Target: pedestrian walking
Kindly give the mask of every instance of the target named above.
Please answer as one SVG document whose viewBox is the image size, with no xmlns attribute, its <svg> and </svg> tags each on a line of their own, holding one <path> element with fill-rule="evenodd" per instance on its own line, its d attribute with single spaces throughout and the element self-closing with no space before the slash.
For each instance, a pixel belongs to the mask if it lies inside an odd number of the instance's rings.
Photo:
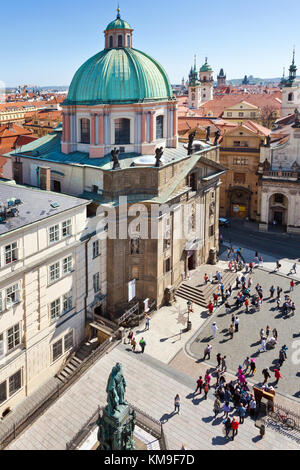
<svg viewBox="0 0 300 470">
<path fill-rule="evenodd" d="M 206 358 L 207 356 L 209 361 L 210 360 L 210 356 L 212 348 L 213 347 L 209 344 L 208 344 L 204 351 L 204 355 L 203 360 L 207 359 Z"/>
<path fill-rule="evenodd" d="M 217 359 L 217 368 L 219 369 L 221 365 L 222 357 L 220 353 L 218 353 L 216 357 Z"/>
<path fill-rule="evenodd" d="M 151 318 L 148 314 L 146 317 L 145 330 L 146 331 L 150 329 L 150 322 Z"/>
<path fill-rule="evenodd" d="M 210 317 L 213 313 L 214 309 L 214 305 L 211 300 L 210 303 L 208 305 L 208 310 Z"/>
<path fill-rule="evenodd" d="M 223 417 L 227 419 L 228 417 L 228 415 L 231 410 L 231 408 L 229 402 L 227 401 L 223 406 L 222 411 L 223 409 L 224 414 Z"/>
<path fill-rule="evenodd" d="M 131 344 L 131 342 L 134 336 L 134 334 L 132 330 L 131 329 L 127 337 L 128 341 L 128 344 Z"/>
<path fill-rule="evenodd" d="M 222 359 L 222 370 L 220 371 L 225 372 L 227 371 L 227 366 L 226 357 L 225 355 Z"/>
<path fill-rule="evenodd" d="M 297 274 L 297 265 L 298 264 L 294 263 L 291 269 L 290 273 L 293 274 L 291 273 Z"/>
<path fill-rule="evenodd" d="M 273 336 L 277 342 L 278 339 L 278 333 L 276 328 L 274 328 L 272 332 Z"/>
<path fill-rule="evenodd" d="M 238 434 L 239 423 L 236 418 L 233 418 L 232 425 L 233 432 L 232 437 L 232 441 L 234 441 L 234 437 Z"/>
<path fill-rule="evenodd" d="M 267 325 L 266 330 L 266 337 L 268 338 L 270 334 L 270 330 L 271 332 L 270 328 L 270 327 L 271 326 Z"/>
<path fill-rule="evenodd" d="M 141 348 L 141 352 L 143 355 L 146 346 L 146 342 L 145 342 L 144 338 L 142 338 L 139 343 L 139 344 Z"/>
<path fill-rule="evenodd" d="M 205 376 L 205 382 L 209 384 L 207 385 L 210 385 L 211 377 L 211 375 L 210 375 L 208 370 L 207 369 Z"/>
<path fill-rule="evenodd" d="M 295 284 L 294 280 L 291 280 L 290 285 L 290 292 L 293 292 L 294 290 Z"/>
<path fill-rule="evenodd" d="M 198 394 L 197 393 L 199 389 L 199 393 L 201 396 L 203 386 L 203 382 L 202 377 L 201 375 L 197 381 L 197 386 L 195 391 L 194 394 Z"/>
<path fill-rule="evenodd" d="M 254 359 L 252 358 L 251 357 L 250 364 L 250 368 L 252 375 L 253 376 L 256 372 L 256 364 Z"/>
<path fill-rule="evenodd" d="M 221 403 L 218 397 L 215 400 L 213 409 L 215 417 L 215 420 L 220 411 L 221 407 Z"/>
<path fill-rule="evenodd" d="M 276 378 L 275 386 L 277 386 L 279 381 L 282 377 L 280 370 L 280 366 L 278 369 L 274 369 L 275 378 Z"/>
<path fill-rule="evenodd" d="M 246 415 L 246 409 L 242 402 L 237 410 L 240 419 L 240 423 L 238 424 L 242 424 L 244 423 L 244 419 Z"/>
<path fill-rule="evenodd" d="M 277 303 L 277 308 L 279 311 L 281 302 L 281 297 L 279 296 L 278 296 L 276 301 Z"/>
<path fill-rule="evenodd" d="M 245 301 L 246 312 L 248 313 L 249 311 L 249 300 L 247 297 Z"/>
<path fill-rule="evenodd" d="M 229 435 L 231 431 L 232 433 L 232 426 L 231 419 L 228 417 L 226 421 L 224 421 L 225 438 L 228 439 L 229 439 Z"/>
<path fill-rule="evenodd" d="M 239 332 L 239 326 L 240 320 L 238 316 L 236 316 L 234 324 L 235 328 L 235 332 Z"/>
<path fill-rule="evenodd" d="M 178 416 L 180 413 L 180 398 L 179 394 L 177 394 L 174 400 L 174 412 L 175 414 L 177 410 Z"/>
<path fill-rule="evenodd" d="M 214 338 L 215 340 L 216 334 L 218 330 L 217 324 L 214 322 L 212 325 L 213 340 Z"/>
<path fill-rule="evenodd" d="M 265 352 L 267 351 L 266 346 L 266 337 L 263 337 L 261 341 L 261 349 L 260 347 L 259 352 L 263 352 L 261 351 Z"/>
<path fill-rule="evenodd" d="M 233 339 L 234 333 L 234 324 L 231 324 L 229 328 L 229 333 L 231 337 L 231 339 Z"/>
<path fill-rule="evenodd" d="M 295 308 L 295 304 L 296 303 L 292 302 L 290 309 L 291 307 L 291 313 L 292 311 L 291 316 L 293 316 L 295 315 L 296 306 Z"/>
<path fill-rule="evenodd" d="M 204 280 L 204 281 L 207 286 L 209 278 L 208 277 L 207 273 L 205 273 Z"/>
<path fill-rule="evenodd" d="M 274 296 L 275 289 L 273 285 L 272 285 L 270 289 L 270 298 L 272 299 Z"/>
<path fill-rule="evenodd" d="M 207 400 L 207 396 L 210 388 L 210 386 L 206 381 L 204 385 L 204 390 L 205 400 Z"/>
<path fill-rule="evenodd" d="M 131 343 L 132 351 L 135 352 L 136 348 L 136 343 L 137 345 L 135 338 L 132 338 Z"/>
<path fill-rule="evenodd" d="M 244 374 L 246 374 L 248 370 L 248 369 L 250 366 L 250 359 L 248 356 L 244 361 L 243 365 L 244 367 Z"/>
<path fill-rule="evenodd" d="M 269 378 L 270 380 L 271 376 L 267 368 L 266 368 L 262 370 L 262 373 L 264 377 L 264 381 L 263 384 L 264 386 L 267 382 Z"/>
</svg>

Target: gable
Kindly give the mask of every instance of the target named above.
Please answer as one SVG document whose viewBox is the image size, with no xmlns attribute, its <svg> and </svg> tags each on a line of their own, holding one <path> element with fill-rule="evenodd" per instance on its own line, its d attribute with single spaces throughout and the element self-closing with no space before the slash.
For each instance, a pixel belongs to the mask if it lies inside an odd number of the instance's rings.
<svg viewBox="0 0 300 470">
<path fill-rule="evenodd" d="M 245 101 L 242 101 L 230 107 L 224 109 L 226 110 L 223 111 L 233 111 L 246 110 L 250 110 L 255 111 L 253 110 L 258 110 L 260 109 L 256 106 L 249 103 Z"/>
</svg>

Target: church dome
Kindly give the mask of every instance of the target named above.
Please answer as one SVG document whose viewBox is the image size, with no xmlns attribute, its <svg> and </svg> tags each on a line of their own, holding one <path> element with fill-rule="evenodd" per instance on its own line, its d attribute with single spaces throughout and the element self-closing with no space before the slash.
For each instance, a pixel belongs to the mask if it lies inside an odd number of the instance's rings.
<svg viewBox="0 0 300 470">
<path fill-rule="evenodd" d="M 205 64 L 201 67 L 200 72 L 212 72 L 212 68 L 207 62 L 207 58 Z"/>
<path fill-rule="evenodd" d="M 167 75 L 161 65 L 148 55 L 140 51 L 130 48 L 114 48 L 112 49 L 106 49 L 97 54 L 82 65 L 75 75 L 71 83 L 67 99 L 64 104 L 66 105 L 79 104 L 91 105 L 102 104 L 117 104 L 136 103 L 148 101 L 169 100 L 173 98 L 173 91 Z"/>
<path fill-rule="evenodd" d="M 106 29 L 106 31 L 110 30 L 119 29 L 127 29 L 132 30 L 132 29 L 128 22 L 118 17 L 110 23 L 109 24 Z"/>
</svg>

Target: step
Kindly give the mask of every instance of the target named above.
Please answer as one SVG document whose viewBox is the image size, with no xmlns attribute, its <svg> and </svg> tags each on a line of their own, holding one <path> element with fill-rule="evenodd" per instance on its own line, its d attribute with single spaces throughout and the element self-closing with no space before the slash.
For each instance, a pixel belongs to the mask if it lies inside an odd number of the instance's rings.
<svg viewBox="0 0 300 470">
<path fill-rule="evenodd" d="M 69 363 L 64 369 L 65 372 L 71 375 L 75 374 L 73 373 L 78 369 L 73 368 L 75 367 L 70 367 Z"/>
<path fill-rule="evenodd" d="M 73 361 L 78 363 L 79 366 L 82 362 L 82 360 L 80 360 L 77 356 L 74 356 L 70 362 L 74 362 Z"/>
<path fill-rule="evenodd" d="M 60 373 L 57 377 L 62 383 L 67 383 L 68 381 L 68 380 L 65 376 Z"/>
<path fill-rule="evenodd" d="M 71 375 L 71 374 L 66 371 L 66 369 L 63 369 L 60 374 L 61 375 L 65 377 L 67 379 L 69 379 Z"/>
<path fill-rule="evenodd" d="M 198 305 L 203 307 L 207 307 L 207 303 L 205 301 L 197 299 L 190 295 L 188 295 L 177 293 L 178 296 L 187 300 L 189 300 Z"/>
<path fill-rule="evenodd" d="M 77 370 L 81 363 L 80 361 L 80 363 L 76 361 L 75 361 L 72 359 L 68 364 L 69 367 L 73 368 L 74 371 Z"/>
</svg>

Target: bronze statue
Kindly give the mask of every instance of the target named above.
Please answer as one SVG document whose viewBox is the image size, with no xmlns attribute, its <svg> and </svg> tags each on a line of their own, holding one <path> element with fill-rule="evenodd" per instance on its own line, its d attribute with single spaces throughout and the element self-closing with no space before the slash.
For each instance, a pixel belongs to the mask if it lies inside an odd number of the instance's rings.
<svg viewBox="0 0 300 470">
<path fill-rule="evenodd" d="M 113 170 L 120 169 L 119 157 L 120 151 L 118 149 L 114 148 L 115 149 L 111 151 L 112 158 L 113 164 L 114 162 L 113 169 Z"/>
<path fill-rule="evenodd" d="M 193 143 L 196 136 L 196 131 L 195 131 L 190 134 L 189 135 L 188 153 L 188 156 L 192 155 L 193 151 L 192 152 L 193 148 Z"/>
<path fill-rule="evenodd" d="M 214 146 L 217 146 L 218 144 L 219 139 L 221 135 L 221 133 L 219 129 L 215 134 Z"/>
<path fill-rule="evenodd" d="M 269 134 L 266 138 L 266 145 L 264 145 L 268 148 L 270 148 L 271 144 L 271 137 Z"/>
<path fill-rule="evenodd" d="M 162 166 L 161 158 L 162 158 L 164 151 L 163 147 L 159 148 L 157 148 L 155 152 L 156 156 L 155 154 L 156 162 L 155 167 L 158 168 L 161 166 Z"/>
<path fill-rule="evenodd" d="M 210 136 L 211 128 L 209 125 L 206 129 L 206 142 L 209 143 L 210 141 Z"/>
<path fill-rule="evenodd" d="M 297 108 L 295 110 L 295 121 L 293 126 L 291 127 L 296 128 L 300 128 L 300 125 L 299 112 Z"/>
</svg>

